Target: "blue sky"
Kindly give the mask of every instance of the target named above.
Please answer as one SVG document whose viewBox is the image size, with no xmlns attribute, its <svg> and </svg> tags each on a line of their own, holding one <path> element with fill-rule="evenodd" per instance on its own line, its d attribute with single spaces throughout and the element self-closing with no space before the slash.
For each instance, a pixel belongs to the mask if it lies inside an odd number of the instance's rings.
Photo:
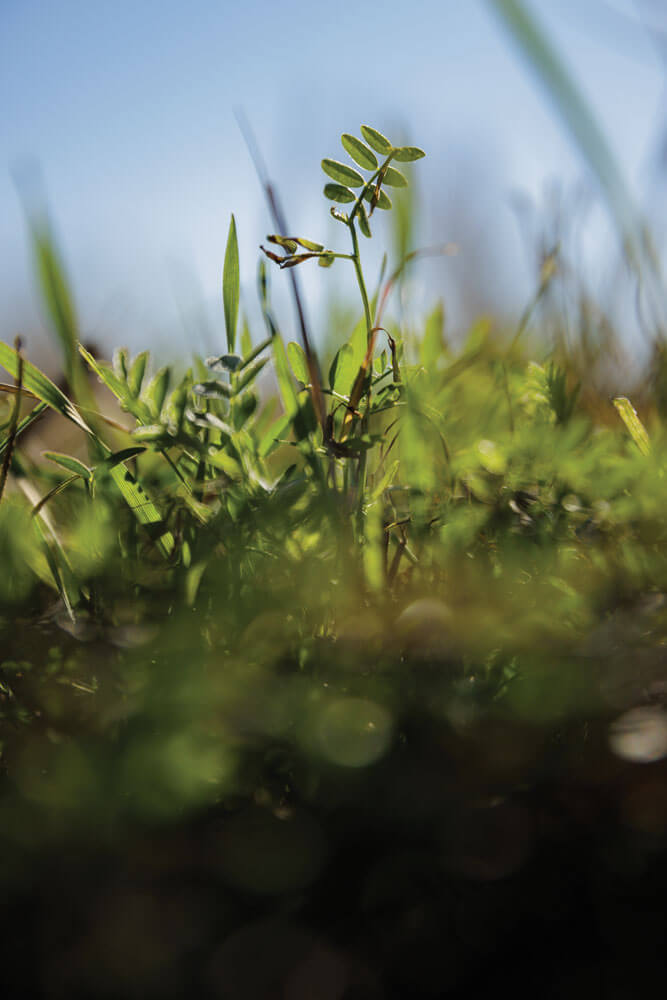
<svg viewBox="0 0 667 1000">
<path fill-rule="evenodd" d="M 21 330 L 31 345 L 43 343 L 44 325 L 35 295 L 23 216 L 14 177 L 27 177 L 38 162 L 76 297 L 83 331 L 106 344 L 202 349 L 205 329 L 213 339 L 223 328 L 218 289 L 229 214 L 235 212 L 239 231 L 244 290 L 251 312 L 258 244 L 272 227 L 232 110 L 241 103 L 254 127 L 295 233 L 317 239 L 333 236 L 318 163 L 324 155 L 340 156 L 339 135 L 366 122 L 425 147 L 429 156 L 418 165 L 423 222 L 420 237 L 428 243 L 467 237 L 457 261 L 426 270 L 420 295 L 436 298 L 445 267 L 468 279 L 484 253 L 500 300 L 518 303 L 530 288 L 530 272 L 511 213 L 510 194 L 518 190 L 539 199 L 550 177 L 569 183 L 585 174 L 585 166 L 552 107 L 483 0 L 438 0 L 337 3 L 189 0 L 0 0 L 0 250 L 4 264 L 0 278 L 0 334 L 5 340 Z M 603 127 L 638 199 L 648 186 L 651 147 L 664 125 L 664 65 L 629 0 L 533 0 L 532 5 L 569 65 Z M 316 269 L 305 277 L 310 309 L 316 315 L 328 274 Z M 467 205 L 475 225 L 461 223 Z"/>
</svg>

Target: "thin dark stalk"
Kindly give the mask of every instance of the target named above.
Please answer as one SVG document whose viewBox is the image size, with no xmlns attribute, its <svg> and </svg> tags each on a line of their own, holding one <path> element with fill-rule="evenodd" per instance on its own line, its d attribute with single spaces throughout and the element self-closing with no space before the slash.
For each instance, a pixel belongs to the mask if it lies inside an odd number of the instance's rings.
<svg viewBox="0 0 667 1000">
<path fill-rule="evenodd" d="M 387 575 L 387 582 L 389 586 L 392 586 L 396 577 L 402 556 L 407 546 L 407 539 L 403 528 L 400 528 L 401 536 L 400 540 L 397 543 L 397 547 L 393 557 L 392 562 Z"/>
<path fill-rule="evenodd" d="M 275 227 L 280 234 L 286 235 L 288 231 L 286 220 L 276 192 L 271 182 L 255 136 L 242 108 L 236 108 L 235 116 L 259 180 L 263 188 Z M 315 411 L 324 433 L 326 422 L 326 409 L 322 393 L 322 382 L 318 361 L 309 337 L 298 279 L 293 268 L 289 268 L 289 276 L 304 350 L 311 380 L 311 389 Z"/>
</svg>

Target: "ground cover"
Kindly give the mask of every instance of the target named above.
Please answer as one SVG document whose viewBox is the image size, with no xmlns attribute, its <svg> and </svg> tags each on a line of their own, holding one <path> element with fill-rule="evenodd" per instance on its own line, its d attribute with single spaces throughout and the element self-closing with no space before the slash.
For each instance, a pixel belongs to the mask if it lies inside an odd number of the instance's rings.
<svg viewBox="0 0 667 1000">
<path fill-rule="evenodd" d="M 371 236 L 377 212 L 389 211 L 424 153 L 364 127 L 341 138 L 346 161 L 324 159 L 325 194 L 350 245 L 341 250 L 281 231 L 269 235 L 257 280 L 266 329 L 259 335 L 240 322 L 237 222 L 231 219 L 223 270 L 224 353 L 181 369 L 152 367 L 147 353 L 102 361 L 81 345 L 73 300 L 48 224 L 33 221 L 33 243 L 45 300 L 63 351 L 67 393 L 55 386 L 16 345 L 0 345 L 0 361 L 6 370 L 0 477 L 2 825 L 6 968 L 48 995 L 311 997 L 471 995 L 510 975 L 515 993 L 628 995 L 659 969 L 667 826 L 667 723 L 665 719 L 667 611 L 664 348 L 657 337 L 648 370 L 636 373 L 626 395 L 608 392 L 604 361 L 619 346 L 607 332 L 577 341 L 529 339 L 531 322 L 564 272 L 555 248 L 543 256 L 535 296 L 517 330 L 505 336 L 482 318 L 458 347 L 450 344 L 440 305 L 417 330 L 391 319 L 391 298 L 414 253 L 368 289 L 360 243 Z M 288 343 L 270 303 L 270 270 L 318 266 L 352 267 L 359 287 L 359 322 L 325 366 L 302 324 Z M 48 410 L 77 431 L 78 447 L 36 458 L 24 444 Z M 124 418 L 98 412 L 88 374 L 116 397 Z"/>
</svg>

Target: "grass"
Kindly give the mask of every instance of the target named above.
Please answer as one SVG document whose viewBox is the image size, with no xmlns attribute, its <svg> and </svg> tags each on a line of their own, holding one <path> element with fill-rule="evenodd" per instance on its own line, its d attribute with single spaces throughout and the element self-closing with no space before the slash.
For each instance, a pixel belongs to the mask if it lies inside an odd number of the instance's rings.
<svg viewBox="0 0 667 1000">
<path fill-rule="evenodd" d="M 100 361 L 81 346 L 74 303 L 52 235 L 44 222 L 32 226 L 44 297 L 62 348 L 71 394 L 65 395 L 14 346 L 0 345 L 0 361 L 15 381 L 5 389 L 0 551 L 11 572 L 0 577 L 3 877 L 12 888 L 29 880 L 30 867 L 68 845 L 75 852 L 110 852 L 146 831 L 185 829 L 198 845 L 199 825 L 223 817 L 220 857 L 203 865 L 235 899 L 278 900 L 298 909 L 351 837 L 436 844 L 449 862 L 428 854 L 427 870 L 496 864 L 499 879 L 514 871 L 514 854 L 470 859 L 457 840 L 437 841 L 450 801 L 432 786 L 435 772 L 456 760 L 468 812 L 494 794 L 511 805 L 554 773 L 558 746 L 583 755 L 600 745 L 587 734 L 625 712 L 661 699 L 667 630 L 664 489 L 667 453 L 660 340 L 648 372 L 611 400 L 597 363 L 618 346 L 612 338 L 582 338 L 572 349 L 529 338 L 535 322 L 559 325 L 548 291 L 568 275 L 556 252 L 542 267 L 536 296 L 517 329 L 499 337 L 482 318 L 457 349 L 449 343 L 440 305 L 417 331 L 390 319 L 391 294 L 416 255 L 408 255 L 373 294 L 366 286 L 359 235 L 370 239 L 375 210 L 387 210 L 407 178 L 394 164 L 421 159 L 418 147 L 396 147 L 378 131 L 363 125 L 360 138 L 345 133 L 341 144 L 356 166 L 326 158 L 324 193 L 350 242 L 344 251 L 283 233 L 270 234 L 264 254 L 281 271 L 303 266 L 352 266 L 359 289 L 358 323 L 326 366 L 306 335 L 286 344 L 271 305 L 268 264 L 260 262 L 258 284 L 266 330 L 254 337 L 240 317 L 237 224 L 232 216 L 222 274 L 226 352 L 191 362 L 187 370 L 153 369 L 147 352 Z M 79 430 L 82 449 L 31 460 L 22 440 L 47 407 Z M 148 951 L 118 945 L 128 963 L 113 989 L 165 990 Z M 129 430 L 97 413 L 85 370 L 105 385 L 134 424 Z M 659 803 L 629 821 L 664 836 L 667 824 Z M 611 743 L 617 760 L 636 759 L 643 749 L 640 735 Z M 101 923 L 90 961 L 121 933 Z M 520 867 L 525 830 L 512 811 L 511 834 Z M 84 960 L 77 989 L 89 984 Z"/>
<path fill-rule="evenodd" d="M 14 487 L 0 505 L 6 561 L 23 568 L 3 586 L 7 620 L 58 621 L 63 607 L 71 634 L 169 636 L 190 662 L 184 676 L 192 692 L 177 712 L 182 684 L 162 662 L 165 640 L 112 656 L 121 674 L 94 661 L 49 674 L 40 658 L 21 671 L 21 682 L 5 667 L 5 716 L 23 722 L 7 729 L 4 760 L 11 772 L 14 749 L 36 727 L 68 741 L 69 713 L 84 710 L 96 739 L 107 732 L 99 702 L 119 700 L 114 719 L 144 670 L 146 711 L 156 685 L 175 683 L 173 717 L 190 733 L 191 698 L 235 716 L 237 698 L 261 701 L 264 686 L 272 691 L 288 662 L 298 682 L 287 699 L 283 723 L 301 751 L 297 722 L 311 697 L 362 699 L 369 712 L 387 713 L 389 733 L 400 732 L 403 712 L 421 711 L 421 698 L 438 719 L 462 700 L 475 712 L 502 712 L 540 723 L 603 711 L 594 668 L 580 654 L 599 624 L 647 594 L 664 589 L 662 495 L 666 456 L 659 400 L 644 390 L 640 417 L 629 399 L 602 397 L 572 355 L 531 360 L 519 341 L 528 320 L 502 345 L 481 320 L 457 351 L 446 342 L 442 309 L 436 308 L 418 337 L 381 318 L 401 268 L 371 298 L 366 287 L 356 226 L 368 237 L 374 208 L 390 205 L 383 186 L 408 183 L 390 163 L 424 155 L 414 147 L 396 149 L 376 130 L 363 127 L 365 141 L 345 134 L 342 145 L 369 177 L 332 159 L 323 160 L 327 197 L 353 204 L 349 214 L 331 209 L 351 237 L 351 254 L 306 239 L 272 234 L 267 255 L 278 267 L 352 265 L 359 284 L 361 319 L 323 374 L 309 341 L 285 344 L 271 309 L 268 270 L 260 262 L 259 287 L 268 336 L 253 343 L 245 324 L 236 354 L 239 293 L 237 225 L 231 220 L 222 280 L 227 353 L 193 363 L 180 377 L 167 367 L 150 374 L 150 357 L 117 351 L 112 364 L 98 360 L 77 342 L 75 310 L 54 243 L 44 230 L 35 231 L 35 248 L 49 305 L 71 373 L 80 370 L 69 399 L 15 347 L 0 344 L 0 360 L 15 379 L 2 447 Z M 46 406 L 79 428 L 88 458 L 48 451 L 37 465 L 22 452 L 21 437 Z M 136 424 L 130 432 L 96 414 L 82 364 L 104 384 Z M 226 786 L 197 780 L 195 761 L 187 772 L 199 794 L 217 800 Z M 47 691 L 58 690 L 59 720 L 50 719 Z M 279 397 L 259 378 L 271 362 Z M 41 658 L 60 648 L 62 637 L 49 636 Z M 224 727 L 215 726 L 210 751 L 225 743 Z M 537 300 L 557 273 L 544 272 Z M 212 677 L 202 667 L 210 657 L 218 664 Z M 31 402 L 19 423 L 21 395 Z M 232 665 L 247 664 L 247 678 Z"/>
</svg>

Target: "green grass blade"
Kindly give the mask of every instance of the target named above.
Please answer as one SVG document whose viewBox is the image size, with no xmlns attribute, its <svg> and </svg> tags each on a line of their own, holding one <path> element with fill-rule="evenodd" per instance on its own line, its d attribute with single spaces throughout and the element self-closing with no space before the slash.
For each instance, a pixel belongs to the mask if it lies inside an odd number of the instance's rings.
<svg viewBox="0 0 667 1000">
<path fill-rule="evenodd" d="M 84 376 L 84 372 L 77 349 L 78 339 L 78 323 L 75 306 L 61 257 L 47 217 L 29 219 L 29 225 L 33 255 L 40 289 L 47 314 L 61 347 L 66 377 L 74 399 L 81 404 L 90 404 L 90 391 Z"/>
<path fill-rule="evenodd" d="M 259 443 L 258 452 L 261 458 L 266 458 L 277 445 L 282 438 L 284 434 L 288 433 L 291 423 L 291 417 L 287 415 L 283 415 L 271 424 Z"/>
<path fill-rule="evenodd" d="M 260 353 L 271 345 L 272 337 L 268 337 L 254 348 L 251 348 L 249 352 L 243 357 L 241 365 L 239 367 L 239 371 L 241 371 L 254 361 L 258 357 Z"/>
<path fill-rule="evenodd" d="M 72 421 L 87 433 L 92 434 L 91 429 L 78 412 L 74 405 L 51 380 L 32 364 L 24 358 L 23 363 L 23 384 L 41 400 L 64 417 Z M 0 342 L 0 364 L 16 378 L 18 371 L 18 362 L 16 352 L 7 344 Z"/>
<path fill-rule="evenodd" d="M 40 286 L 49 317 L 62 346 L 65 358 L 68 378 L 71 374 L 72 359 L 76 356 L 77 331 L 78 327 L 74 305 L 61 261 L 52 236 L 46 224 L 33 223 L 31 227 L 32 245 Z"/>
<path fill-rule="evenodd" d="M 240 293 L 239 254 L 236 227 L 234 215 L 232 213 L 224 261 L 223 278 L 223 302 L 228 349 L 230 353 L 234 353 L 235 349 L 236 331 Z"/>
<path fill-rule="evenodd" d="M 299 409 L 297 395 L 294 387 L 285 349 L 281 336 L 276 333 L 272 342 L 276 375 L 286 415 L 291 419 L 295 417 Z"/>
<path fill-rule="evenodd" d="M 142 525 L 164 556 L 168 558 L 172 555 L 175 545 L 174 539 L 158 509 L 148 496 L 141 485 L 123 465 L 114 465 L 110 471 L 110 475 L 136 519 Z"/>
<path fill-rule="evenodd" d="M 64 573 L 58 557 L 64 557 L 63 550 L 57 541 L 46 537 L 44 530 L 38 519 L 34 522 L 43 542 L 43 550 L 56 587 L 60 595 L 69 617 L 72 622 L 76 620 Z"/>
<path fill-rule="evenodd" d="M 65 491 L 71 485 L 81 479 L 80 474 L 73 474 L 59 483 L 45 494 L 33 508 L 31 512 L 33 517 L 37 516 L 42 510 L 42 509 L 51 499 Z"/>
<path fill-rule="evenodd" d="M 55 528 L 44 506 L 49 497 L 40 499 L 32 483 L 24 477 L 19 480 L 22 491 L 33 507 L 33 516 L 32 521 L 50 572 L 52 580 L 62 599 L 69 617 L 74 622 L 73 602 L 69 593 L 74 593 L 78 588 L 77 582 L 74 578 L 70 565 Z"/>
<path fill-rule="evenodd" d="M 67 471 L 85 480 L 89 480 L 92 474 L 92 470 L 82 462 L 72 456 L 58 452 L 50 451 L 44 451 L 43 456 Z"/>
<path fill-rule="evenodd" d="M 617 397 L 613 401 L 615 407 L 624 423 L 634 442 L 641 453 L 646 456 L 650 453 L 650 442 L 648 432 L 638 416 L 636 411 L 630 400 L 625 397 Z"/>
<path fill-rule="evenodd" d="M 111 468 L 115 465 L 122 463 L 136 457 L 147 450 L 144 446 L 132 446 L 110 454 L 105 458 L 98 468 Z"/>
<path fill-rule="evenodd" d="M 78 349 L 81 355 L 100 380 L 128 411 L 142 423 L 148 423 L 152 419 L 150 411 L 147 405 L 136 397 L 137 393 L 133 393 L 132 389 L 107 366 L 100 363 L 83 345 L 79 344 Z M 140 361 L 143 356 L 139 355 L 135 362 Z M 143 378 L 143 370 L 140 377 Z"/>
<path fill-rule="evenodd" d="M 166 557 L 170 556 L 174 548 L 174 537 L 168 532 L 161 514 L 142 488 L 125 468 L 117 465 L 111 469 L 111 477 L 139 523 L 145 528 Z M 50 379 L 29 362 L 23 360 L 23 381 L 26 387 L 58 413 L 77 424 L 94 439 L 108 456 L 110 450 L 82 419 L 74 406 Z M 18 366 L 16 352 L 3 343 L 0 343 L 0 363 L 13 375 L 17 374 Z"/>
<path fill-rule="evenodd" d="M 538 74 L 580 149 L 597 177 L 628 249 L 632 254 L 636 264 L 640 258 L 642 244 L 636 211 L 632 198 L 606 138 L 571 76 L 537 20 L 519 0 L 487 0 L 508 29 L 523 53 Z"/>
<path fill-rule="evenodd" d="M 18 424 L 14 436 L 14 440 L 17 440 L 23 431 L 29 427 L 41 417 L 48 408 L 47 404 L 43 402 L 39 402 L 30 413 L 25 416 Z M 10 438 L 6 437 L 0 444 L 0 457 L 1 459 L 9 443 Z"/>
</svg>

